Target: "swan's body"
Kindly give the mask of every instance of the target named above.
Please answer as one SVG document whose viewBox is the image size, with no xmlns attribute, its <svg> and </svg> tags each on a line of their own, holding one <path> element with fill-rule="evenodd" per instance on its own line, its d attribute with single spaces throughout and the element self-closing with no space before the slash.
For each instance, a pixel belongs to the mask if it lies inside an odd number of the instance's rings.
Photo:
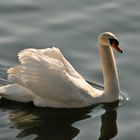
<svg viewBox="0 0 140 140">
<path fill-rule="evenodd" d="M 89 85 L 84 79 L 72 66 L 64 57 L 58 48 L 36 49 L 26 49 L 20 52 L 18 56 L 19 56 L 19 60 L 21 64 L 15 67 L 8 69 L 8 79 L 14 83 L 4 86 L 0 87 L 0 95 L 4 98 L 11 100 L 22 102 L 28 102 L 33 101 L 34 105 L 42 107 L 66 108 L 76 108 L 89 106 L 96 103 L 111 102 L 118 100 L 120 91 L 118 77 L 115 60 L 111 46 L 108 39 L 112 39 L 116 40 L 116 37 L 111 33 L 107 32 L 99 35 L 99 49 L 102 62 L 104 79 L 105 89 L 104 91 L 99 90 Z"/>
</svg>

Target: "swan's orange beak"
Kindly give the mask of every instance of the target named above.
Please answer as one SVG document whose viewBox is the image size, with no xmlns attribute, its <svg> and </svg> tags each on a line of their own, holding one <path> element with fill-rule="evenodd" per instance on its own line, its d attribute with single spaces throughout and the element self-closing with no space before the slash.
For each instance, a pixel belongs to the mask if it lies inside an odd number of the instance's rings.
<svg viewBox="0 0 140 140">
<path fill-rule="evenodd" d="M 111 45 L 112 47 L 118 51 L 118 52 L 123 53 L 123 51 L 118 45 L 118 43 L 117 45 L 114 41 Z"/>
</svg>

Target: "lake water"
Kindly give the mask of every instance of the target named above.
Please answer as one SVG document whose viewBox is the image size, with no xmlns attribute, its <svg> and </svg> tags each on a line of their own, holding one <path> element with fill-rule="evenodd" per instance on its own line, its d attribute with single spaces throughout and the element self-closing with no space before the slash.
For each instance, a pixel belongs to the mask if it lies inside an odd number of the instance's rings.
<svg viewBox="0 0 140 140">
<path fill-rule="evenodd" d="M 118 108 L 116 103 L 109 105 L 102 105 L 94 106 L 91 108 L 75 110 L 54 109 L 46 108 L 44 109 L 35 107 L 31 104 L 23 104 L 0 100 L 0 140 L 70 140 L 108 140 L 111 138 L 114 140 L 127 140 L 129 139 L 140 140 L 140 107 L 139 97 L 140 77 L 140 44 L 140 0 L 119 0 L 117 1 L 105 0 L 100 1 L 98 0 L 24 0 L 0 0 L 0 65 L 7 66 L 14 66 L 19 63 L 17 58 L 17 54 L 21 49 L 30 48 L 43 48 L 55 46 L 60 48 L 64 55 L 82 76 L 91 81 L 103 85 L 102 74 L 98 53 L 97 38 L 99 34 L 105 31 L 111 31 L 119 38 L 120 44 L 124 51 L 123 55 L 115 52 L 115 55 L 117 60 L 121 89 L 129 98 L 129 101 L 122 101 Z"/>
</svg>

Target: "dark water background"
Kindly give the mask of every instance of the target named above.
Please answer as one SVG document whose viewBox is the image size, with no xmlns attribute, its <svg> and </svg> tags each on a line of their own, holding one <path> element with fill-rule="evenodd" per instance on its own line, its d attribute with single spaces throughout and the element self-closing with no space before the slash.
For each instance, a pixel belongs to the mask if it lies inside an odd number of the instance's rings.
<svg viewBox="0 0 140 140">
<path fill-rule="evenodd" d="M 108 140 L 110 136 L 115 140 L 127 140 L 129 139 L 140 140 L 140 107 L 139 89 L 140 81 L 140 30 L 140 0 L 117 0 L 119 1 L 111 0 L 42 0 L 0 0 L 0 65 L 12 66 L 18 64 L 17 54 L 21 49 L 34 47 L 35 48 L 43 48 L 55 46 L 60 48 L 64 55 L 72 64 L 77 70 L 81 74 L 88 80 L 102 84 L 102 73 L 99 60 L 97 42 L 97 38 L 100 33 L 106 31 L 111 31 L 119 38 L 120 44 L 124 50 L 123 54 L 115 53 L 118 65 L 121 90 L 126 93 L 130 100 L 124 103 L 116 109 L 112 109 L 117 104 L 97 106 L 83 110 L 68 110 L 41 109 L 33 107 L 32 104 L 16 104 L 5 101 L 1 101 L 0 106 L 0 140 L 16 140 L 20 139 L 25 140 L 76 140 Z"/>
</svg>

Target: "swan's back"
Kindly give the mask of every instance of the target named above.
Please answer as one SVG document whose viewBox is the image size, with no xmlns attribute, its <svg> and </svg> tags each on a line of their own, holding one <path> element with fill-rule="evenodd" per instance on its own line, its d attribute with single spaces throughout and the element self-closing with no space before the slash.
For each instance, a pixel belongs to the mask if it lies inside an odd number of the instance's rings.
<svg viewBox="0 0 140 140">
<path fill-rule="evenodd" d="M 72 106 L 81 105 L 87 104 L 87 96 L 91 96 L 87 94 L 84 93 L 88 91 L 87 90 L 86 85 L 89 86 L 85 80 L 82 77 L 63 56 L 59 49 L 52 47 L 54 48 L 40 49 L 27 49 L 20 52 L 18 56 L 21 63 L 22 64 L 12 68 L 11 67 L 8 71 L 9 74 L 8 79 L 13 82 L 23 86 L 30 90 L 36 95 L 42 98 L 52 101 L 63 103 L 68 105 L 68 107 L 70 103 Z"/>
</svg>

